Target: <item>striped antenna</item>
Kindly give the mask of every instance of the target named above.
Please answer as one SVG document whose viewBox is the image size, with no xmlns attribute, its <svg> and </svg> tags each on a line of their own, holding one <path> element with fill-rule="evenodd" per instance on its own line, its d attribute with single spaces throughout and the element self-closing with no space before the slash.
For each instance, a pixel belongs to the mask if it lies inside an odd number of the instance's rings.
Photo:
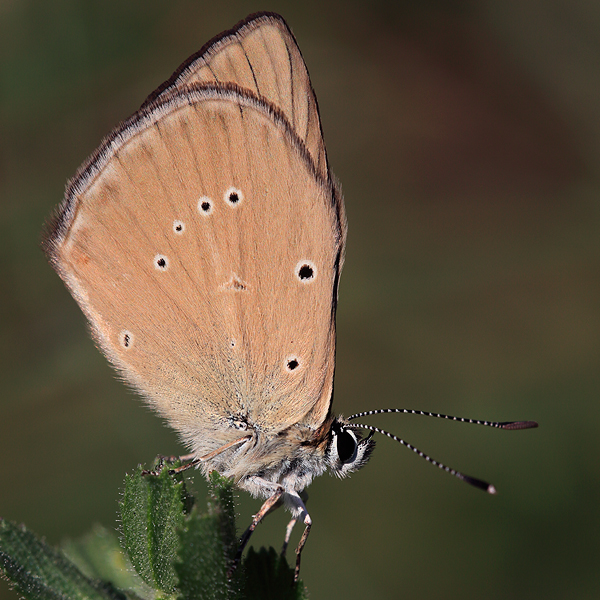
<svg viewBox="0 0 600 600">
<path fill-rule="evenodd" d="M 479 479 L 466 475 L 435 460 L 409 443 L 382 429 L 372 426 L 361 424 L 350 423 L 344 427 L 355 429 L 361 428 L 384 435 L 400 443 L 420 456 L 433 465 L 445 471 L 463 481 L 475 487 L 483 490 L 491 494 L 496 494 L 496 488 L 492 485 Z M 394 412 L 392 409 L 390 412 Z"/>
<path fill-rule="evenodd" d="M 347 418 L 348 421 L 367 416 L 390 413 L 412 414 L 445 419 L 460 422 L 480 425 L 509 430 L 518 430 L 538 427 L 538 423 L 533 421 L 494 422 L 469 419 L 424 411 L 408 409 L 395 409 L 378 409 L 354 414 Z"/>
</svg>

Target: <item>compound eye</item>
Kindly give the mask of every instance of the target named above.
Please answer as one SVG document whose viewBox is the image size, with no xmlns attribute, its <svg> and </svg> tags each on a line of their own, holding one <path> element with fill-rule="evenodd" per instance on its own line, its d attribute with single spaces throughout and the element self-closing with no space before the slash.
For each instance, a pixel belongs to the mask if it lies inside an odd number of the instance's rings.
<svg viewBox="0 0 600 600">
<path fill-rule="evenodd" d="M 339 459 L 341 463 L 346 464 L 353 461 L 356 455 L 357 445 L 356 437 L 351 433 L 346 430 L 341 430 L 336 437 L 337 450 Z"/>
</svg>

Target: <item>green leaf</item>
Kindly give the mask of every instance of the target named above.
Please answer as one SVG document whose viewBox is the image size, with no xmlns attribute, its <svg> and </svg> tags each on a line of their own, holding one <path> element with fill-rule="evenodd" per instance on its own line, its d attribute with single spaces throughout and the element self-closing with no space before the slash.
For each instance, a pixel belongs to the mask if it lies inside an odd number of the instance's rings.
<svg viewBox="0 0 600 600">
<path fill-rule="evenodd" d="M 93 580 L 87 577 L 60 551 L 48 545 L 34 534 L 23 527 L 4 520 L 0 519 L 0 566 L 5 577 L 12 582 L 17 592 L 29 600 L 125 600 L 127 596 L 109 584 Z"/>
<path fill-rule="evenodd" d="M 232 482 L 212 472 L 209 478 L 210 493 L 206 512 L 202 513 L 193 506 L 192 497 L 187 493 L 181 474 L 175 474 L 161 464 L 157 474 L 145 474 L 140 467 L 125 480 L 125 488 L 121 504 L 122 544 L 127 556 L 118 549 L 115 535 L 99 526 L 81 540 L 65 542 L 64 546 L 66 554 L 50 546 L 22 527 L 0 520 L 0 568 L 25 598 L 35 600 L 132 600 L 162 598 L 185 600 L 230 600 L 255 599 L 302 600 L 307 597 L 304 586 L 293 582 L 293 570 L 274 549 L 249 550 L 247 557 L 231 576 L 229 572 L 238 547 Z M 133 574 L 127 557 L 143 581 Z"/>
<path fill-rule="evenodd" d="M 207 512 L 202 514 L 195 510 L 186 519 L 180 533 L 181 543 L 179 561 L 176 568 L 180 584 L 179 588 L 180 594 L 179 598 L 183 600 L 198 598 L 209 600 L 227 600 L 239 597 L 240 577 L 239 570 L 235 572 L 232 579 L 228 580 L 228 571 L 237 549 L 237 540 L 235 526 L 235 512 L 233 500 L 233 482 L 212 472 L 209 479 L 210 493 Z"/>
<path fill-rule="evenodd" d="M 178 579 L 174 566 L 179 553 L 180 542 L 178 532 L 183 526 L 185 509 L 189 507 L 190 499 L 181 475 L 169 475 L 169 469 L 160 467 L 159 475 L 145 474 L 140 465 L 133 474 L 126 477 L 123 498 L 121 503 L 122 537 L 124 548 L 131 562 L 139 575 L 149 586 L 170 595 L 176 594 Z"/>
<path fill-rule="evenodd" d="M 301 581 L 294 583 L 294 569 L 289 566 L 286 559 L 272 547 L 268 549 L 262 548 L 257 552 L 251 547 L 243 564 L 245 576 L 244 598 L 248 600 L 304 600 L 308 598 L 306 590 Z"/>
<path fill-rule="evenodd" d="M 127 591 L 128 595 L 134 595 L 139 598 L 152 597 L 153 591 L 141 579 L 135 572 L 127 557 L 121 548 L 119 541 L 115 533 L 96 523 L 90 533 L 77 540 L 67 540 L 60 545 L 65 554 L 80 570 L 83 574 L 92 579 L 99 579 L 110 582 L 120 589 Z"/>
</svg>

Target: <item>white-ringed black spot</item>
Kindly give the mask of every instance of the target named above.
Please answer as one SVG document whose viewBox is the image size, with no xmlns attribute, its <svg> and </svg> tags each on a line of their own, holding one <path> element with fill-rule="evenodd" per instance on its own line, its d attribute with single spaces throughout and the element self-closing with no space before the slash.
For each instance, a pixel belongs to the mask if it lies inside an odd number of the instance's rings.
<svg viewBox="0 0 600 600">
<path fill-rule="evenodd" d="M 160 271 L 166 271 L 168 268 L 168 261 L 167 257 L 163 255 L 157 254 L 154 258 L 154 264 L 156 269 Z"/>
<path fill-rule="evenodd" d="M 132 333 L 127 330 L 124 330 L 119 333 L 119 341 L 121 345 L 124 349 L 130 349 L 133 345 L 134 341 L 134 337 Z"/>
<path fill-rule="evenodd" d="M 297 369 L 300 365 L 298 358 L 295 356 L 291 356 L 286 359 L 285 363 L 285 367 L 287 371 L 291 372 Z"/>
<path fill-rule="evenodd" d="M 238 189 L 233 187 L 229 187 L 226 191 L 224 195 L 224 199 L 226 203 L 233 207 L 237 206 L 242 202 L 243 198 L 243 193 Z"/>
<path fill-rule="evenodd" d="M 198 209 L 201 214 L 206 216 L 211 214 L 213 210 L 213 203 L 210 198 L 206 196 L 202 196 L 198 201 Z"/>
<path fill-rule="evenodd" d="M 302 260 L 297 263 L 295 270 L 296 275 L 301 283 L 309 283 L 313 281 L 316 277 L 317 271 L 315 266 L 313 262 L 308 260 Z"/>
<path fill-rule="evenodd" d="M 173 230 L 175 234 L 180 235 L 185 231 L 185 225 L 182 221 L 176 220 L 175 220 L 173 224 Z"/>
</svg>

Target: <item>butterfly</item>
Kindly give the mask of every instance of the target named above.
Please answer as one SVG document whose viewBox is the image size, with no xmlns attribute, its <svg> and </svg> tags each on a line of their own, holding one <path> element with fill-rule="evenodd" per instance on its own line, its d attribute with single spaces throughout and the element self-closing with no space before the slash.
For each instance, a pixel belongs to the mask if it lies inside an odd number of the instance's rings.
<svg viewBox="0 0 600 600">
<path fill-rule="evenodd" d="M 404 441 L 376 427 L 355 423 L 356 418 L 388 411 L 443 416 L 403 409 L 381 409 L 341 418 L 332 413 L 335 354 L 335 317 L 347 230 L 342 194 L 329 168 L 316 97 L 297 42 L 283 18 L 273 13 L 256 13 L 211 40 L 150 95 L 138 111 L 112 131 L 72 178 L 43 243 L 48 257 L 88 319 L 94 339 L 114 367 L 177 432 L 191 451 L 189 466 L 197 466 L 206 474 L 214 469 L 265 502 L 241 540 L 237 561 L 256 526 L 272 508 L 284 504 L 292 514 L 284 546 L 297 519 L 305 525 L 298 547 L 295 574 L 298 579 L 300 557 L 312 525 L 303 493 L 314 477 L 329 471 L 342 478 L 366 465 L 374 447 L 373 433 L 382 433 L 402 443 L 458 477 L 493 493 L 493 487 L 437 463 Z M 533 428 L 534 422 L 495 423 L 456 419 L 508 429 Z"/>
</svg>

